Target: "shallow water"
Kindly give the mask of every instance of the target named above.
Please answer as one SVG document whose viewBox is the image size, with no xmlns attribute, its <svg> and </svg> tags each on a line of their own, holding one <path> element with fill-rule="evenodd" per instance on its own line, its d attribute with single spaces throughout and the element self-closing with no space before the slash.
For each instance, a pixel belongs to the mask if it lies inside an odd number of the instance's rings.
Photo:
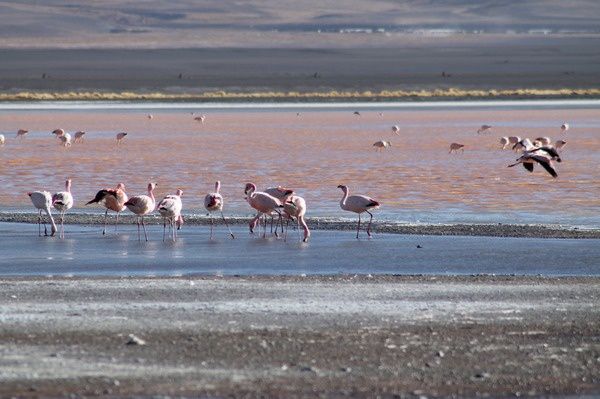
<svg viewBox="0 0 600 399">
<path fill-rule="evenodd" d="M 210 241 L 208 227 L 185 226 L 176 242 L 162 240 L 162 226 L 149 226 L 149 242 L 139 242 L 135 225 L 121 226 L 119 235 L 112 233 L 102 237 L 100 227 L 67 226 L 66 239 L 37 237 L 37 225 L 0 222 L 0 237 L 11 237 L 11 246 L 5 245 L 0 260 L 0 275 L 84 275 L 88 276 L 117 275 L 187 275 L 191 274 L 242 275 L 270 274 L 276 275 L 323 274 L 471 274 L 475 273 L 560 276 L 569 275 L 600 276 L 600 240 L 544 239 L 520 238 L 413 236 L 387 234 L 377 234 L 371 239 L 364 237 L 358 240 L 351 231 L 313 231 L 310 243 L 301 243 L 296 231 L 290 231 L 287 242 L 268 235 L 265 240 L 258 234 L 250 235 L 245 227 L 234 227 L 235 240 L 230 239 L 222 226 L 216 231 L 214 240 Z"/>
<path fill-rule="evenodd" d="M 19 110 L 10 104 L 0 108 L 0 125 L 9 142 L 0 149 L 0 175 L 3 188 L 0 192 L 0 209 L 31 209 L 25 192 L 40 189 L 60 191 L 67 176 L 72 178 L 76 207 L 80 208 L 101 188 L 124 182 L 130 195 L 144 193 L 147 182 L 151 180 L 158 182 L 157 197 L 183 188 L 185 212 L 202 213 L 202 200 L 217 179 L 222 181 L 227 213 L 245 215 L 251 213 L 242 193 L 245 182 L 252 181 L 260 188 L 277 185 L 293 188 L 308 200 L 309 216 L 354 217 L 339 210 L 340 184 L 348 185 L 352 193 L 368 194 L 384 204 L 375 217 L 395 221 L 438 223 L 469 222 L 542 223 L 600 227 L 597 197 L 600 186 L 600 114 L 596 102 L 532 102 L 507 102 L 497 105 L 463 104 L 379 105 L 339 105 L 282 107 L 221 105 L 217 107 L 185 104 L 84 105 L 75 103 L 69 106 L 23 104 Z M 517 157 L 513 152 L 499 150 L 498 137 L 510 135 L 534 137 L 543 136 L 569 141 L 563 152 L 564 162 L 558 165 L 559 179 L 553 179 L 538 167 L 532 175 L 520 167 L 506 168 Z M 62 149 L 50 132 L 59 127 L 69 132 L 86 130 L 85 143 Z M 392 148 L 382 153 L 376 153 L 371 144 L 380 139 L 392 141 Z M 448 155 L 448 146 L 452 141 L 466 144 L 464 153 Z M 129 133 L 121 148 L 115 147 L 114 135 L 122 130 Z M 494 125 L 492 134 L 478 135 L 475 131 L 483 123 Z M 193 120 L 191 110 L 208 115 L 204 125 Z M 22 140 L 13 139 L 18 128 L 30 129 L 29 136 Z M 572 127 L 565 135 L 558 128 L 566 120 Z M 391 125 L 400 125 L 399 137 L 391 132 Z M 353 115 L 354 109 L 361 109 L 361 116 Z M 152 120 L 145 117 L 149 111 L 154 115 Z"/>
</svg>

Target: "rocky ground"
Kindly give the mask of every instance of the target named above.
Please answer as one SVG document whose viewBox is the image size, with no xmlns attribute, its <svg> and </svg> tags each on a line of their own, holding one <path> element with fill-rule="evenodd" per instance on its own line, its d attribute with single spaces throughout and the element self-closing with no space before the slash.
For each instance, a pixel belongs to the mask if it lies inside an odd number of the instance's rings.
<svg viewBox="0 0 600 399">
<path fill-rule="evenodd" d="M 377 276 L 305 277 L 55 278 L 5 278 L 0 281 L 0 397 L 38 397 L 76 395 L 148 396 L 153 395 L 221 397 L 351 397 L 492 396 L 600 394 L 600 278 Z"/>
</svg>

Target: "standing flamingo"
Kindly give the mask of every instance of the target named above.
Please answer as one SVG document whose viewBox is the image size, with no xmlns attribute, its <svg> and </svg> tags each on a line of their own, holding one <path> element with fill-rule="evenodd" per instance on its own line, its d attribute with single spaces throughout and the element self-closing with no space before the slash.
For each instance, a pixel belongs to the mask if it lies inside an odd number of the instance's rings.
<svg viewBox="0 0 600 399">
<path fill-rule="evenodd" d="M 377 152 L 381 152 L 383 149 L 391 147 L 391 143 L 388 141 L 381 140 L 376 142 L 373 145 L 373 147 L 375 147 Z"/>
<path fill-rule="evenodd" d="M 87 133 L 83 131 L 77 131 L 74 135 L 74 143 L 82 143 L 84 140 L 84 135 Z"/>
<path fill-rule="evenodd" d="M 478 134 L 485 133 L 489 132 L 492 128 L 492 126 L 490 125 L 485 124 L 481 126 L 477 131 Z"/>
<path fill-rule="evenodd" d="M 71 135 L 68 133 L 64 133 L 63 135 L 58 137 L 63 147 L 70 147 L 72 144 L 71 139 Z"/>
<path fill-rule="evenodd" d="M 25 137 L 29 132 L 28 130 L 20 129 L 18 129 L 16 136 L 16 138 L 21 138 L 21 139 Z"/>
<path fill-rule="evenodd" d="M 285 236 L 287 239 L 287 227 L 288 227 L 290 218 L 296 218 L 298 229 L 302 226 L 304 233 L 303 238 L 303 242 L 308 242 L 310 235 L 310 231 L 306 223 L 305 219 L 305 215 L 307 208 L 305 200 L 301 197 L 290 193 L 285 198 L 283 202 L 284 212 L 288 215 L 288 219 L 286 225 L 286 229 Z"/>
<path fill-rule="evenodd" d="M 508 146 L 510 142 L 508 137 L 501 137 L 499 141 L 499 142 L 502 147 L 502 148 L 500 149 L 505 150 L 507 146 Z"/>
<path fill-rule="evenodd" d="M 156 203 L 155 198 L 153 194 L 153 190 L 155 189 L 156 185 L 155 183 L 148 183 L 148 195 L 140 195 L 131 197 L 125 204 L 129 210 L 137 215 L 138 239 L 141 242 L 140 229 L 140 220 L 143 228 L 146 242 L 148 241 L 147 234 L 144 221 L 144 216 L 152 212 L 155 208 Z"/>
<path fill-rule="evenodd" d="M 61 231 L 59 234 L 59 238 L 64 238 L 64 216 L 66 211 L 72 208 L 74 202 L 73 197 L 71 193 L 71 179 L 67 179 L 65 182 L 65 191 L 56 193 L 52 195 L 52 203 L 53 207 L 59 211 L 60 215 Z"/>
<path fill-rule="evenodd" d="M 264 190 L 264 192 L 274 197 L 281 202 L 283 202 L 285 198 L 287 193 L 292 190 L 287 189 L 280 186 L 275 187 L 270 187 Z M 261 215 L 263 214 L 259 213 L 251 220 L 250 225 L 250 231 L 253 232 L 253 230 L 256 226 L 258 222 Z M 273 233 L 274 211 L 268 214 L 271 218 L 271 233 Z M 282 235 L 283 233 L 283 225 L 282 228 Z"/>
<path fill-rule="evenodd" d="M 126 137 L 128 133 L 124 132 L 121 132 L 116 135 L 116 144 L 119 145 L 121 144 L 122 140 Z"/>
<path fill-rule="evenodd" d="M 0 134 L 0 145 L 4 145 L 5 143 L 5 136 L 2 134 Z"/>
<path fill-rule="evenodd" d="M 561 126 L 561 131 L 564 133 L 570 129 L 568 128 L 570 128 L 568 123 L 563 123 Z"/>
<path fill-rule="evenodd" d="M 465 146 L 466 145 L 454 142 L 452 144 L 451 142 L 449 149 L 449 153 L 456 152 L 458 152 L 459 148 L 464 154 L 464 148 Z"/>
<path fill-rule="evenodd" d="M 361 219 L 361 213 L 366 212 L 370 215 L 370 219 L 367 231 L 368 236 L 371 237 L 370 229 L 372 221 L 373 215 L 369 210 L 380 208 L 380 203 L 367 196 L 361 195 L 357 195 L 349 196 L 349 191 L 348 186 L 340 185 L 337 187 L 343 190 L 343 196 L 340 202 L 340 207 L 344 210 L 358 213 L 359 218 L 358 220 L 357 233 L 356 238 L 359 239 L 359 234 Z"/>
<path fill-rule="evenodd" d="M 226 219 L 224 217 L 222 210 L 224 205 L 224 201 L 222 196 L 220 193 L 220 181 L 216 181 L 215 186 L 215 192 L 206 194 L 204 201 L 204 205 L 207 210 L 210 214 L 211 226 L 211 234 L 210 239 L 214 238 L 213 237 L 213 218 L 212 213 L 218 210 L 221 214 L 222 218 L 228 229 L 232 239 L 235 239 L 234 235 L 231 231 Z"/>
<path fill-rule="evenodd" d="M 206 116 L 204 115 L 200 115 L 202 116 L 195 117 L 194 120 L 195 120 L 202 123 L 203 125 L 206 119 Z"/>
<path fill-rule="evenodd" d="M 175 242 L 177 235 L 176 230 L 180 229 L 180 220 L 182 220 L 181 212 L 182 208 L 182 204 L 181 197 L 184 191 L 178 189 L 175 195 L 167 195 L 158 203 L 157 208 L 163 219 L 163 242 L 165 239 L 166 223 L 169 222 L 170 229 L 172 233 L 172 238 Z"/>
<path fill-rule="evenodd" d="M 44 235 L 47 236 L 47 231 L 46 224 L 42 217 L 42 210 L 48 215 L 51 225 L 51 236 L 54 236 L 57 230 L 57 228 L 51 213 L 50 209 L 52 205 L 52 196 L 50 192 L 44 191 L 36 191 L 34 192 L 29 192 L 28 194 L 35 208 L 39 210 L 38 215 L 38 235 L 41 236 L 41 223 L 43 222 L 44 224 Z"/>
<path fill-rule="evenodd" d="M 245 192 L 247 196 L 247 200 L 251 207 L 258 211 L 260 216 L 261 214 L 265 215 L 263 239 L 266 237 L 266 215 L 274 212 L 279 215 L 278 224 L 281 222 L 281 215 L 280 208 L 282 208 L 282 203 L 276 198 L 265 192 L 256 192 L 256 185 L 252 183 L 247 183 L 245 187 Z M 251 232 L 253 228 L 254 218 L 250 223 Z M 287 190 L 286 194 L 292 194 L 293 190 Z"/>
<path fill-rule="evenodd" d="M 106 235 L 107 215 L 109 210 L 115 211 L 116 213 L 115 232 L 117 228 L 119 213 L 125 209 L 125 204 L 128 200 L 128 196 L 125 192 L 125 186 L 123 183 L 119 183 L 115 189 L 103 189 L 97 192 L 96 197 L 85 204 L 88 205 L 94 203 L 102 203 L 106 209 L 104 220 L 104 226 L 102 234 Z"/>
<path fill-rule="evenodd" d="M 393 126 L 392 127 L 392 132 L 398 135 L 399 135 L 400 128 L 398 127 L 400 126 L 395 125 Z"/>
</svg>

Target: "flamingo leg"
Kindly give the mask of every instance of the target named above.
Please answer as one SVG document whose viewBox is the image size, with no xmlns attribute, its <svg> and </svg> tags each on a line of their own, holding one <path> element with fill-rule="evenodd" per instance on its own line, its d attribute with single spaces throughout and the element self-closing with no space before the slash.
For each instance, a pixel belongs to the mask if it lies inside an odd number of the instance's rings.
<svg viewBox="0 0 600 399">
<path fill-rule="evenodd" d="M 136 218 L 138 234 L 138 241 L 141 241 L 140 228 L 140 218 L 138 215 Z"/>
<path fill-rule="evenodd" d="M 41 216 L 44 227 L 44 236 L 48 236 L 47 231 L 46 222 L 45 224 L 45 220 L 46 219 L 42 218 L 41 214 L 41 210 L 40 213 L 40 218 Z"/>
<path fill-rule="evenodd" d="M 210 223 L 211 221 L 210 228 L 210 238 L 212 241 L 213 237 L 213 217 L 211 212 L 210 215 Z"/>
<path fill-rule="evenodd" d="M 165 241 L 166 229 L 166 220 L 168 219 L 164 218 L 163 219 L 163 242 Z"/>
<path fill-rule="evenodd" d="M 264 220 L 264 225 L 263 238 L 266 238 L 267 219 L 267 215 L 265 213 L 263 218 Z"/>
<path fill-rule="evenodd" d="M 42 220 L 41 215 L 41 210 L 39 210 L 38 215 L 38 236 L 41 237 L 41 224 Z"/>
<path fill-rule="evenodd" d="M 360 213 L 359 212 L 359 217 L 357 229 L 357 233 L 356 237 L 357 239 L 359 238 L 359 234 L 361 219 Z"/>
<path fill-rule="evenodd" d="M 107 220 L 108 208 L 107 208 L 105 212 L 104 221 L 104 225 L 102 233 L 104 236 L 106 233 Z"/>
<path fill-rule="evenodd" d="M 119 218 L 120 212 L 117 212 L 116 215 L 115 229 L 115 233 L 117 233 L 117 230 Z"/>
<path fill-rule="evenodd" d="M 59 238 L 63 238 L 64 240 L 64 219 L 65 211 L 64 211 L 62 212 L 61 213 L 61 231 L 59 235 Z"/>
<path fill-rule="evenodd" d="M 271 215 L 270 233 L 273 234 L 273 227 L 274 217 Z M 276 231 L 275 234 L 277 235 Z"/>
<path fill-rule="evenodd" d="M 371 236 L 370 230 L 373 217 L 373 214 L 368 211 L 365 211 L 370 215 L 370 219 L 367 229 L 367 233 L 370 238 Z"/>
<path fill-rule="evenodd" d="M 284 232 L 283 234 L 284 238 L 284 242 L 287 242 L 287 233 L 289 226 L 289 219 L 290 221 L 289 217 L 286 222 L 285 234 Z"/>
<path fill-rule="evenodd" d="M 230 234 L 233 240 L 235 238 L 233 233 L 232 233 L 227 221 L 224 216 L 223 213 L 224 212 L 221 212 L 222 218 L 224 222 L 227 227 Z"/>
<path fill-rule="evenodd" d="M 146 230 L 144 221 L 144 217 L 142 215 L 141 220 L 141 221 L 145 237 L 145 240 L 148 241 L 147 233 Z"/>
</svg>

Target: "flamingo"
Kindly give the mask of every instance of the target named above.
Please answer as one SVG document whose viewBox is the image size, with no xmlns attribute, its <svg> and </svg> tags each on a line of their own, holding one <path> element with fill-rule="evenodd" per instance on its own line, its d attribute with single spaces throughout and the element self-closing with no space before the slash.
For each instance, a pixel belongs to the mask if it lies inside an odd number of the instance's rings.
<svg viewBox="0 0 600 399">
<path fill-rule="evenodd" d="M 568 123 L 563 123 L 561 126 L 561 131 L 564 133 L 570 129 L 568 128 L 570 128 Z"/>
<path fill-rule="evenodd" d="M 567 143 L 567 141 L 563 140 L 557 140 L 555 143 L 554 147 L 558 150 L 558 149 L 562 149 Z"/>
<path fill-rule="evenodd" d="M 143 228 L 146 242 L 148 241 L 146 229 L 145 230 L 144 216 L 152 212 L 155 208 L 156 202 L 152 191 L 156 188 L 156 183 L 148 183 L 148 195 L 140 195 L 131 197 L 128 201 L 124 204 L 129 210 L 137 215 L 138 239 L 141 242 L 140 229 L 140 220 Z"/>
<path fill-rule="evenodd" d="M 304 233 L 303 238 L 303 242 L 308 242 L 310 235 L 310 231 L 306 223 L 305 218 L 305 214 L 307 209 L 305 199 L 290 192 L 285 198 L 283 202 L 284 212 L 288 215 L 288 219 L 286 225 L 286 229 L 285 236 L 287 239 L 287 227 L 289 223 L 290 218 L 296 218 L 298 229 L 302 226 Z"/>
<path fill-rule="evenodd" d="M 29 132 L 28 130 L 20 129 L 18 129 L 16 136 L 16 138 L 21 138 L 21 139 L 25 137 Z"/>
<path fill-rule="evenodd" d="M 204 115 L 200 115 L 202 116 L 195 117 L 194 120 L 202 123 L 203 125 L 206 119 L 206 116 Z"/>
<path fill-rule="evenodd" d="M 125 209 L 125 204 L 128 200 L 128 196 L 125 192 L 125 186 L 123 183 L 119 183 L 115 189 L 103 189 L 97 192 L 96 197 L 85 204 L 88 205 L 94 203 L 102 203 L 106 209 L 104 220 L 104 226 L 102 234 L 105 235 L 106 233 L 107 215 L 109 210 L 115 211 L 116 213 L 115 232 L 117 228 L 119 213 Z"/>
<path fill-rule="evenodd" d="M 77 131 L 74 135 L 74 143 L 82 143 L 84 140 L 84 135 L 87 133 L 83 131 Z"/>
<path fill-rule="evenodd" d="M 264 190 L 264 192 L 276 198 L 281 202 L 285 201 L 286 193 L 293 190 L 286 189 L 281 186 L 275 187 L 270 187 Z M 258 222 L 258 221 L 262 213 L 258 213 L 255 217 L 250 223 L 250 227 L 251 233 Z M 272 211 L 269 215 L 271 218 L 271 233 L 273 233 L 273 226 L 274 216 Z M 283 232 L 283 224 L 282 227 L 282 234 Z"/>
<path fill-rule="evenodd" d="M 521 163 L 529 172 L 533 172 L 535 163 L 537 163 L 543 167 L 552 177 L 557 178 L 557 173 L 553 161 L 559 162 L 563 161 L 557 151 L 551 147 L 537 147 L 533 145 L 529 139 L 523 139 L 520 143 L 524 148 L 523 155 L 517 159 L 517 162 L 507 166 L 509 167 L 513 167 Z"/>
<path fill-rule="evenodd" d="M 481 126 L 477 131 L 478 134 L 485 133 L 489 132 L 492 128 L 492 126 L 490 125 L 485 124 Z"/>
<path fill-rule="evenodd" d="M 513 146 L 522 140 L 521 139 L 519 136 L 510 136 L 508 137 L 509 143 L 510 144 L 514 145 Z"/>
<path fill-rule="evenodd" d="M 124 132 L 121 132 L 116 135 L 116 143 L 117 145 L 121 144 L 122 140 L 126 137 L 128 133 Z"/>
<path fill-rule="evenodd" d="M 400 128 L 398 127 L 400 126 L 395 125 L 393 126 L 392 127 L 392 132 L 398 135 L 399 135 Z"/>
<path fill-rule="evenodd" d="M 43 221 L 42 216 L 42 210 L 48 215 L 51 223 L 51 236 L 54 236 L 57 230 L 57 228 L 51 213 L 52 199 L 52 194 L 46 191 L 36 191 L 34 192 L 29 192 L 28 194 L 35 208 L 39 210 L 38 215 L 38 235 L 41 236 L 41 223 L 43 222 L 44 224 L 44 235 L 47 236 L 47 230 L 45 221 Z"/>
<path fill-rule="evenodd" d="M 62 146 L 66 147 L 70 147 L 72 144 L 71 139 L 71 135 L 68 133 L 64 133 L 63 135 L 58 137 L 61 142 Z"/>
<path fill-rule="evenodd" d="M 65 135 L 65 131 L 62 129 L 56 129 L 50 133 L 55 135 L 57 139 Z"/>
<path fill-rule="evenodd" d="M 537 142 L 541 143 L 540 144 L 540 146 L 546 146 L 551 144 L 552 142 L 552 140 L 548 137 L 539 137 L 535 139 L 534 143 Z"/>
<path fill-rule="evenodd" d="M 183 193 L 179 188 L 174 195 L 167 195 L 158 203 L 157 208 L 163 219 L 163 242 L 165 239 L 166 223 L 169 222 L 169 225 L 172 232 L 172 238 L 175 242 L 177 234 L 176 230 L 180 229 L 182 221 L 183 220 L 181 215 L 182 205 L 181 197 Z"/>
<path fill-rule="evenodd" d="M 65 191 L 56 193 L 52 195 L 52 203 L 53 207 L 59 211 L 60 215 L 61 231 L 59 235 L 60 238 L 64 238 L 64 216 L 67 210 L 71 209 L 74 203 L 72 194 L 71 193 L 71 179 L 67 179 L 65 182 Z"/>
<path fill-rule="evenodd" d="M 216 181 L 215 186 L 215 192 L 209 193 L 205 196 L 204 205 L 210 215 L 211 225 L 211 234 L 210 238 L 213 239 L 213 218 L 212 213 L 218 210 L 221 214 L 222 218 L 228 229 L 232 239 L 235 238 L 224 216 L 222 211 L 224 203 L 223 197 L 220 193 L 220 181 Z"/>
<path fill-rule="evenodd" d="M 359 116 L 361 115 L 359 111 L 354 111 L 353 114 Z"/>
<path fill-rule="evenodd" d="M 451 142 L 449 149 L 449 153 L 456 152 L 460 149 L 463 153 L 465 145 L 463 144 L 453 142 L 452 144 Z"/>
<path fill-rule="evenodd" d="M 2 134 L 0 134 L 0 145 L 4 145 L 5 143 L 5 136 Z"/>
<path fill-rule="evenodd" d="M 373 145 L 373 147 L 376 147 L 376 151 L 380 153 L 383 149 L 391 147 L 391 143 L 388 141 L 381 140 L 376 142 Z"/>
<path fill-rule="evenodd" d="M 153 119 L 153 115 L 152 114 L 148 114 L 147 117 L 147 119 L 152 120 Z"/>
<path fill-rule="evenodd" d="M 341 209 L 348 211 L 357 213 L 359 217 L 358 222 L 356 239 L 359 239 L 359 234 L 361 219 L 361 213 L 366 212 L 370 215 L 370 219 L 367 231 L 368 236 L 371 237 L 370 229 L 373 217 L 373 214 L 369 210 L 380 208 L 380 203 L 370 197 L 362 195 L 357 195 L 349 196 L 349 190 L 347 186 L 343 185 L 339 185 L 338 188 L 342 189 L 343 193 L 343 197 L 340 201 L 340 205 Z"/>
<path fill-rule="evenodd" d="M 256 185 L 252 183 L 247 183 L 245 187 L 245 192 L 247 196 L 247 201 L 251 207 L 255 209 L 259 212 L 258 217 L 262 214 L 269 214 L 275 211 L 279 216 L 278 225 L 281 221 L 281 213 L 279 209 L 282 208 L 282 204 L 280 200 L 265 192 L 256 192 Z M 266 216 L 265 218 L 263 238 L 266 238 Z M 255 221 L 254 218 L 250 223 L 250 228 L 252 233 Z M 291 190 L 287 190 L 286 195 L 294 192 Z"/>
</svg>

